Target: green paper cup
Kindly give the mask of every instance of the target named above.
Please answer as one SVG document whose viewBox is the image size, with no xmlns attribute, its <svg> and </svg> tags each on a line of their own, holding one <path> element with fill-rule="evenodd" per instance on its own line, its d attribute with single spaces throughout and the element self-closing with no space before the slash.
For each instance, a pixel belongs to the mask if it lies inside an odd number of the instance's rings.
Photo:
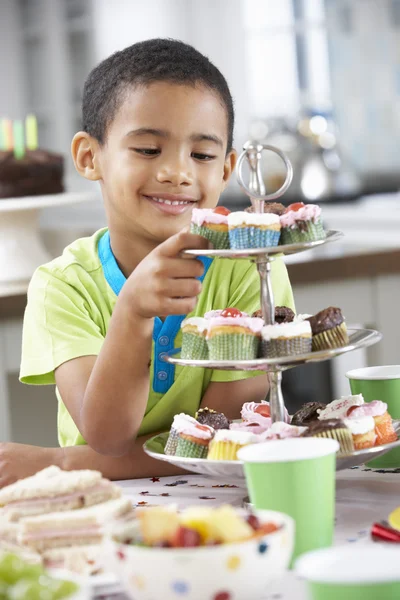
<svg viewBox="0 0 400 600">
<path fill-rule="evenodd" d="M 342 546 L 311 552 L 302 556 L 296 563 L 295 568 L 297 574 L 307 580 L 311 600 L 398 600 L 400 596 L 400 549 L 387 546 L 373 545 L 368 546 L 360 546 L 355 550 L 354 546 Z"/>
<path fill-rule="evenodd" d="M 339 449 L 339 444 L 336 440 L 321 438 L 290 438 L 292 439 L 270 441 L 247 446 L 238 452 L 238 459 L 244 461 L 244 469 L 251 502 L 256 509 L 270 509 L 286 513 L 294 519 L 296 524 L 295 545 L 293 559 L 308 551 L 332 545 L 334 527 L 335 505 L 335 474 L 336 454 Z"/>
<path fill-rule="evenodd" d="M 393 419 L 400 419 L 400 365 L 390 365 L 388 366 L 380 366 L 370 367 L 352 370 L 346 373 L 346 376 L 349 380 L 352 394 L 362 394 L 366 403 L 375 400 L 380 400 L 387 403 L 389 412 Z M 397 448 L 366 464 L 373 468 L 395 468 L 400 467 L 400 448 Z"/>
</svg>

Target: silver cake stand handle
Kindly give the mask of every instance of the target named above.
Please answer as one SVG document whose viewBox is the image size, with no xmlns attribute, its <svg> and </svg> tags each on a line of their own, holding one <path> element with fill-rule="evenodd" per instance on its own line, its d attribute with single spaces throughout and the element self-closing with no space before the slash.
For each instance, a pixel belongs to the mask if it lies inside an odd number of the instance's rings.
<svg viewBox="0 0 400 600">
<path fill-rule="evenodd" d="M 293 176 L 293 169 L 291 163 L 285 154 L 279 149 L 273 146 L 249 141 L 244 145 L 244 149 L 237 160 L 236 173 L 238 182 L 243 191 L 249 196 L 255 212 L 264 213 L 264 202 L 276 200 L 283 195 L 290 186 Z M 274 298 L 271 280 L 271 259 L 265 255 L 256 259 L 257 268 L 260 278 L 260 300 L 263 319 L 266 324 L 273 324 L 275 320 L 275 313 Z M 271 194 L 267 194 L 261 172 L 261 157 L 264 150 L 270 151 L 278 155 L 284 163 L 286 168 L 286 177 L 284 182 L 278 190 Z M 281 386 L 282 374 L 278 366 L 276 371 L 270 373 L 270 402 L 272 422 L 283 421 L 285 409 Z M 243 167 L 247 160 L 250 176 L 248 186 L 243 180 Z"/>
</svg>

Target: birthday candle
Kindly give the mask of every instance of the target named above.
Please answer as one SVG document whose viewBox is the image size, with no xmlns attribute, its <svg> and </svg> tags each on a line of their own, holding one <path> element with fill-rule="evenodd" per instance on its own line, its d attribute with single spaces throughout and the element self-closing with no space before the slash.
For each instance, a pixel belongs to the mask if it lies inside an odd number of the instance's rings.
<svg viewBox="0 0 400 600">
<path fill-rule="evenodd" d="M 37 120 L 34 115 L 28 115 L 25 122 L 26 140 L 26 147 L 30 150 L 36 150 L 38 146 L 38 133 Z"/>
<path fill-rule="evenodd" d="M 24 129 L 23 124 L 21 120 L 15 120 L 13 123 L 14 145 L 14 155 L 16 159 L 20 159 L 24 157 L 25 153 L 24 133 Z"/>
<path fill-rule="evenodd" d="M 1 119 L 0 125 L 2 132 L 2 148 L 6 151 L 11 151 L 13 148 L 13 132 L 12 121 L 8 119 Z"/>
</svg>

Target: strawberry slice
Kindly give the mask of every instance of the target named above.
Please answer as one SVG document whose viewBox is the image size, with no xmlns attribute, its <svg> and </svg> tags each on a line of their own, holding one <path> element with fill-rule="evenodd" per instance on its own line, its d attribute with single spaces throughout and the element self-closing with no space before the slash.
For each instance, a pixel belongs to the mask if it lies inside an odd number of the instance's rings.
<svg viewBox="0 0 400 600">
<path fill-rule="evenodd" d="M 235 308 L 227 308 L 223 310 L 221 314 L 221 317 L 231 317 L 235 318 L 240 317 L 242 316 L 242 312 L 239 310 Z"/>
<path fill-rule="evenodd" d="M 260 405 L 256 407 L 254 412 L 255 412 L 265 417 L 269 417 L 271 416 L 270 411 L 270 406 L 265 404 L 260 404 Z"/>
<path fill-rule="evenodd" d="M 214 213 L 219 214 L 226 216 L 230 214 L 231 211 L 225 207 L 221 206 L 217 206 L 213 211 Z"/>
<path fill-rule="evenodd" d="M 347 416 L 349 417 L 352 413 L 352 412 L 358 408 L 360 407 L 358 405 L 354 405 L 350 407 L 347 411 Z"/>
<path fill-rule="evenodd" d="M 197 547 L 201 545 L 201 537 L 198 531 L 194 529 L 188 528 L 180 525 L 176 531 L 171 542 L 172 547 L 180 548 L 184 548 Z"/>
<path fill-rule="evenodd" d="M 302 202 L 298 202 L 290 205 L 285 209 L 285 213 L 292 211 L 296 212 L 305 206 L 306 205 Z"/>
</svg>

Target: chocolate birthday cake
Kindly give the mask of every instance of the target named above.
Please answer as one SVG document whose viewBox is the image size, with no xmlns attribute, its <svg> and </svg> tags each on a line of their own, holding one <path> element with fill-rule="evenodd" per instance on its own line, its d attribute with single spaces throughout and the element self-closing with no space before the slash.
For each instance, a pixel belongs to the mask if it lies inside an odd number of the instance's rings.
<svg viewBox="0 0 400 600">
<path fill-rule="evenodd" d="M 27 196 L 33 196 L 60 193 L 64 191 L 63 181 L 64 163 L 64 156 L 43 150 L 38 149 L 36 150 L 27 150 L 24 157 L 19 159 L 15 158 L 13 152 L 7 151 L 0 151 L 0 198 L 11 198 Z"/>
</svg>

